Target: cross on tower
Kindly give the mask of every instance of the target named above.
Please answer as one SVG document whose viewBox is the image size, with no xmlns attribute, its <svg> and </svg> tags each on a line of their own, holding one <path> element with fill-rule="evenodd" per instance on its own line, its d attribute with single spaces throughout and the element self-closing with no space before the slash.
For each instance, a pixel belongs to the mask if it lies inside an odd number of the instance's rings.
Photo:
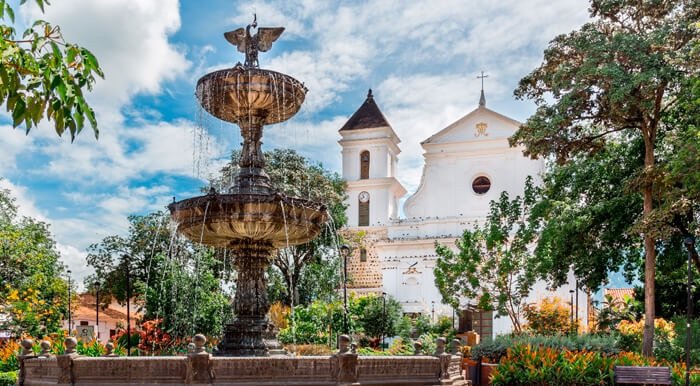
<svg viewBox="0 0 700 386">
<path fill-rule="evenodd" d="M 481 93 L 479 102 L 479 106 L 485 107 L 485 103 L 484 86 L 484 78 L 488 77 L 488 75 L 485 75 L 483 70 L 482 72 L 481 70 L 481 75 L 479 75 L 478 74 L 477 79 L 481 79 Z"/>
</svg>

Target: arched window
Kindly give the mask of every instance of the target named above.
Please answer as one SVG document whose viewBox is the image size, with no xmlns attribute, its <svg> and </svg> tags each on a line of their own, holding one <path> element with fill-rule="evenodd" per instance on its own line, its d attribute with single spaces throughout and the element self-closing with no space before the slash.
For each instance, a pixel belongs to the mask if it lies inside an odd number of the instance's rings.
<svg viewBox="0 0 700 386">
<path fill-rule="evenodd" d="M 364 191 L 358 195 L 358 226 L 369 226 L 369 218 L 370 210 L 369 212 L 370 197 L 368 192 Z"/>
<path fill-rule="evenodd" d="M 365 248 L 361 248 L 360 251 L 360 262 L 366 262 L 367 260 L 367 251 Z"/>
<path fill-rule="evenodd" d="M 360 179 L 369 179 L 370 156 L 370 155 L 369 151 L 365 150 L 360 153 Z"/>
</svg>

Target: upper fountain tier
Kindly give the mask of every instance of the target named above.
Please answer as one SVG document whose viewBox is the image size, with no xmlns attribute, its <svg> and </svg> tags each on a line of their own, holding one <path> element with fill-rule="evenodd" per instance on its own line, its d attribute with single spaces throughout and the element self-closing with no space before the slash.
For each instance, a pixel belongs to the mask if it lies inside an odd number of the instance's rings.
<svg viewBox="0 0 700 386">
<path fill-rule="evenodd" d="M 276 72 L 238 64 L 234 68 L 221 70 L 205 75 L 198 81 L 196 94 L 202 107 L 208 112 L 219 119 L 237 124 L 242 127 L 254 124 L 268 125 L 285 121 L 297 113 L 304 100 L 307 89 L 302 83 L 288 75 Z"/>
</svg>

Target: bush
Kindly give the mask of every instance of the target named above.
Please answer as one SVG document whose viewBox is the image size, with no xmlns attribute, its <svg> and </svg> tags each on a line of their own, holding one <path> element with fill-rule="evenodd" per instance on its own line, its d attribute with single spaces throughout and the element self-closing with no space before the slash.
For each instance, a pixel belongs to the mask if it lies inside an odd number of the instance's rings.
<svg viewBox="0 0 700 386">
<path fill-rule="evenodd" d="M 638 322 L 624 320 L 619 323 L 616 328 L 616 332 L 618 336 L 618 347 L 623 351 L 641 352 L 642 338 L 644 324 L 644 320 L 640 319 Z M 675 327 L 673 322 L 669 322 L 661 318 L 657 318 L 654 322 L 655 327 L 654 336 L 655 350 L 654 354 L 667 353 L 671 350 L 671 344 L 675 337 Z"/>
<path fill-rule="evenodd" d="M 544 335 L 503 335 L 497 336 L 492 342 L 484 342 L 473 347 L 470 354 L 472 359 L 477 360 L 481 358 L 485 358 L 492 363 L 498 363 L 502 357 L 506 355 L 508 349 L 518 346 L 523 346 L 527 345 L 535 347 L 551 348 L 557 350 L 582 351 L 587 351 L 596 352 L 608 355 L 616 354 L 620 352 L 617 345 L 617 341 L 614 336 L 606 335 L 582 334 L 584 335 L 552 335 L 548 336 Z"/>
<path fill-rule="evenodd" d="M 533 334 L 551 335 L 562 334 L 567 334 L 578 329 L 578 321 L 575 321 L 573 327 L 571 321 L 571 310 L 557 297 L 550 297 L 542 299 L 537 305 L 526 305 L 524 308 L 524 315 L 528 323 L 524 326 L 525 330 Z"/>
<path fill-rule="evenodd" d="M 614 366 L 670 366 L 667 362 L 646 358 L 639 354 L 626 352 L 615 355 L 609 355 L 597 352 L 564 350 L 546 347 L 536 347 L 529 345 L 517 345 L 507 350 L 491 380 L 492 385 L 574 385 L 579 386 L 614 385 Z M 673 385 L 680 386 L 684 384 L 684 370 L 681 364 L 671 363 Z M 700 374 L 691 375 L 691 385 L 700 386 Z"/>
<path fill-rule="evenodd" d="M 16 384 L 17 380 L 17 372 L 15 371 L 12 371 L 8 372 L 0 372 L 0 386 L 13 386 Z"/>
<path fill-rule="evenodd" d="M 666 342 L 655 347 L 654 353 L 657 359 L 662 359 L 674 362 L 685 362 L 686 332 L 686 323 L 687 321 L 685 317 L 675 317 L 672 322 L 675 324 L 673 338 Z M 694 366 L 700 366 L 700 319 L 691 320 L 691 348 L 690 352 L 691 362 Z"/>
</svg>

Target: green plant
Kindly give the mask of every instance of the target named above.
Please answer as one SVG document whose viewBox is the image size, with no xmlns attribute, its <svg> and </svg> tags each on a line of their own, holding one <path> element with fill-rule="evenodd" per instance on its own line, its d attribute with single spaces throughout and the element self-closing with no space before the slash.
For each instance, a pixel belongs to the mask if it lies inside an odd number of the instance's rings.
<svg viewBox="0 0 700 386">
<path fill-rule="evenodd" d="M 10 371 L 8 372 L 0 372 L 0 386 L 13 386 L 16 384 L 17 380 L 17 371 Z"/>
<path fill-rule="evenodd" d="M 572 326 L 571 319 L 571 314 L 569 308 L 557 297 L 549 297 L 541 300 L 538 304 L 534 305 L 527 304 L 524 308 L 524 315 L 528 322 L 524 328 L 529 332 L 535 334 L 551 335 L 558 334 L 566 334 L 571 332 L 578 328 L 577 321 Z"/>
<path fill-rule="evenodd" d="M 601 353 L 605 355 L 611 355 L 618 354 L 620 351 L 617 345 L 617 340 L 615 336 L 607 335 L 584 334 L 575 336 L 565 335 L 499 335 L 492 341 L 482 343 L 473 347 L 470 354 L 472 359 L 477 360 L 481 358 L 485 358 L 492 363 L 498 363 L 502 357 L 506 355 L 508 349 L 519 346 L 527 346 L 549 348 L 564 351 L 564 350 L 575 351 L 588 351 Z"/>
</svg>

